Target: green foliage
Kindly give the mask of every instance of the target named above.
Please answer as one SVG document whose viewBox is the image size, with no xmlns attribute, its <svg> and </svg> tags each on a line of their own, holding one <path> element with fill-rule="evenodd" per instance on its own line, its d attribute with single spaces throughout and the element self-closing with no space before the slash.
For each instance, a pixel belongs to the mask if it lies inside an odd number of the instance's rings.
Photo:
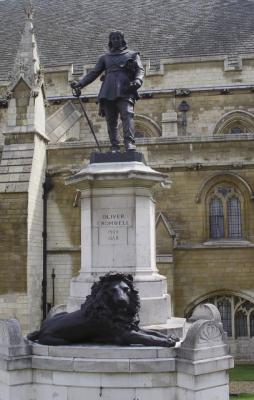
<svg viewBox="0 0 254 400">
<path fill-rule="evenodd" d="M 234 400 L 232 399 L 236 400 L 238 399 L 245 400 L 254 400 L 254 394 L 239 394 L 241 395 L 234 396 L 230 396 L 230 400 Z"/>
<path fill-rule="evenodd" d="M 236 365 L 234 368 L 229 371 L 230 380 L 233 381 L 254 381 L 254 365 L 249 365 L 245 364 L 247 365 Z M 253 399 L 254 400 L 254 396 Z"/>
</svg>

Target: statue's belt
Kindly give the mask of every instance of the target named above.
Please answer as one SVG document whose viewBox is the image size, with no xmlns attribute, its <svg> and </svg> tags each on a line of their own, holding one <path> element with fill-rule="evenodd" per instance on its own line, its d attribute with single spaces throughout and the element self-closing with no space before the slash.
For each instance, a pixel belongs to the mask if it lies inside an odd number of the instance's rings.
<svg viewBox="0 0 254 400">
<path fill-rule="evenodd" d="M 126 65 L 123 65 L 119 66 L 113 66 L 106 69 L 105 73 L 107 74 L 112 72 L 123 71 L 123 70 L 125 66 Z"/>
</svg>

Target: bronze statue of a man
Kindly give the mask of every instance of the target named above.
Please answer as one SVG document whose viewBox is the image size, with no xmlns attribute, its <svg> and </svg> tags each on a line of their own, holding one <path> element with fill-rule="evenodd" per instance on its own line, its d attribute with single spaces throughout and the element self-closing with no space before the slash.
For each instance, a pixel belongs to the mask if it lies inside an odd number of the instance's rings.
<svg viewBox="0 0 254 400">
<path fill-rule="evenodd" d="M 95 67 L 90 71 L 77 83 L 71 84 L 72 88 L 77 89 L 82 88 L 88 85 L 104 72 L 104 74 L 101 78 L 102 84 L 98 97 L 100 105 L 100 115 L 105 116 L 106 118 L 109 137 L 111 144 L 112 152 L 120 151 L 120 139 L 117 127 L 119 114 L 122 121 L 124 137 L 124 143 L 126 151 L 136 150 L 135 142 L 134 121 L 133 122 L 134 112 L 134 106 L 135 102 L 138 98 L 137 90 L 141 87 L 143 81 L 144 71 L 138 52 L 128 50 L 123 33 L 119 31 L 110 32 L 109 39 L 109 52 L 100 57 Z"/>
</svg>

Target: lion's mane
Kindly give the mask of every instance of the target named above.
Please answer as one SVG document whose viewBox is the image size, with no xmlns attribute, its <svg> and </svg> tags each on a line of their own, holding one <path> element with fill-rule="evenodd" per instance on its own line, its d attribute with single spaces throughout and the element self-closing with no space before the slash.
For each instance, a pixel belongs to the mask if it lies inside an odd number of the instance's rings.
<svg viewBox="0 0 254 400">
<path fill-rule="evenodd" d="M 138 330 L 139 319 L 138 314 L 140 307 L 140 302 L 138 292 L 134 287 L 133 281 L 133 277 L 130 275 L 119 273 L 109 273 L 99 278 L 99 281 L 93 284 L 91 290 L 91 294 L 87 296 L 86 301 L 81 306 L 82 314 L 89 320 L 96 320 L 96 324 L 101 323 L 102 326 L 107 326 L 109 330 Z M 129 298 L 130 302 L 127 308 L 123 311 L 113 307 L 110 303 L 110 296 L 107 296 L 110 286 L 114 283 L 122 281 L 127 284 L 130 290 Z"/>
</svg>

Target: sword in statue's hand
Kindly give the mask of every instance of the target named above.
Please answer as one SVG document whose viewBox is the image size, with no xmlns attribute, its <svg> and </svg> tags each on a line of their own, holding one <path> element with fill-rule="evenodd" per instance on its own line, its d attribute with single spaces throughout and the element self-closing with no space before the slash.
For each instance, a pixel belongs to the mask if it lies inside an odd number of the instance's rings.
<svg viewBox="0 0 254 400">
<path fill-rule="evenodd" d="M 85 108 L 82 102 L 80 97 L 81 95 L 81 89 L 78 83 L 74 82 L 72 83 L 71 84 L 72 92 L 74 97 L 78 98 L 79 102 L 86 120 L 89 126 L 96 143 L 97 146 L 100 152 L 102 151 L 94 130 L 92 123 L 89 118 Z"/>
</svg>

